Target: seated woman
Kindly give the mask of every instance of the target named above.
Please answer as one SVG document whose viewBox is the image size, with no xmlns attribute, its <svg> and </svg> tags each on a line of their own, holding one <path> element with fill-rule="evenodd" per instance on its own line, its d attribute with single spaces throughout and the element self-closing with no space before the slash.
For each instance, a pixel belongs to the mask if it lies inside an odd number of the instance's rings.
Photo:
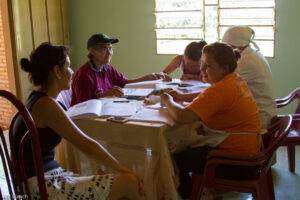
<svg viewBox="0 0 300 200">
<path fill-rule="evenodd" d="M 267 59 L 263 56 L 259 50 L 259 48 L 254 41 L 255 33 L 253 29 L 247 26 L 234 26 L 227 29 L 223 36 L 222 41 L 230 45 L 232 48 L 237 50 L 241 55 L 241 59 L 239 59 L 238 64 L 236 71 L 246 82 L 256 101 L 257 106 L 259 111 L 260 118 L 263 128 L 265 128 L 271 124 L 271 120 L 277 113 L 274 93 L 274 89 L 271 70 Z M 252 44 L 256 49 L 252 48 L 251 45 Z"/>
<path fill-rule="evenodd" d="M 63 90 L 69 89 L 71 85 L 71 79 L 73 72 L 70 66 L 70 60 L 68 55 L 69 49 L 64 46 L 58 46 L 47 43 L 43 43 L 32 53 L 29 60 L 24 57 L 21 61 L 21 65 L 23 70 L 29 73 L 31 82 L 38 88 L 32 91 L 26 102 L 26 106 L 30 112 L 35 122 L 39 134 L 47 191 L 50 199 L 118 199 L 122 198 L 137 199 L 144 199 L 144 192 L 140 177 L 124 166 L 120 164 L 118 160 L 111 155 L 107 150 L 94 140 L 90 138 L 81 131 L 66 114 L 62 107 L 56 101 L 57 95 Z M 64 171 L 54 159 L 54 149 L 60 142 L 62 138 L 64 138 L 96 162 L 101 163 L 115 173 L 82 177 L 69 172 Z M 24 152 L 25 168 L 33 200 L 39 198 L 39 191 L 33 162 L 33 158 L 29 141 L 25 146 Z M 25 133 L 27 129 L 22 119 L 18 117 L 15 127 L 14 138 L 15 144 L 19 144 L 19 142 Z M 17 145 L 14 147 L 17 153 L 20 146 Z"/>
<path fill-rule="evenodd" d="M 177 55 L 166 67 L 162 72 L 162 74 L 166 77 L 176 69 L 179 68 L 181 72 L 180 79 L 183 80 L 202 80 L 200 73 L 201 75 L 199 60 L 201 59 L 202 49 L 207 43 L 202 40 L 198 42 L 192 42 L 188 44 L 184 51 L 184 55 Z"/>
<path fill-rule="evenodd" d="M 192 187 L 192 182 L 189 173 L 195 171 L 203 173 L 207 154 L 214 149 L 222 149 L 233 153 L 244 154 L 253 154 L 259 151 L 259 140 L 258 133 L 261 127 L 258 111 L 255 101 L 247 85 L 243 79 L 234 72 L 237 65 L 236 56 L 232 48 L 228 45 L 224 43 L 215 42 L 204 47 L 201 62 L 201 73 L 204 81 L 212 85 L 201 93 L 186 107 L 184 107 L 174 101 L 173 97 L 169 94 L 163 94 L 161 97 L 161 104 L 166 107 L 171 116 L 179 123 L 191 123 L 199 120 L 203 123 L 201 133 L 205 133 L 204 139 L 199 141 L 191 147 L 189 147 L 181 152 L 172 155 L 178 167 L 180 183 L 178 191 L 182 198 L 190 198 Z M 233 174 L 238 174 L 239 169 L 245 174 L 244 168 L 234 168 Z M 226 176 L 232 175 L 226 171 Z M 183 93 L 180 97 L 177 94 L 177 98 L 182 97 Z"/>
</svg>

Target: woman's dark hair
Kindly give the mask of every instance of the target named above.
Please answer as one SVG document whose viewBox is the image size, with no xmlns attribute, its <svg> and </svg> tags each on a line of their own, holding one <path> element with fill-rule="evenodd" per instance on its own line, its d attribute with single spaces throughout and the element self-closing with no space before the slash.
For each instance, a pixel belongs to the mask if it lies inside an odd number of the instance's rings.
<svg viewBox="0 0 300 200">
<path fill-rule="evenodd" d="M 185 56 L 190 59 L 196 62 L 198 62 L 200 59 L 202 54 L 202 50 L 205 45 L 207 45 L 207 43 L 203 40 L 198 41 L 200 42 L 192 42 L 186 46 L 184 53 Z"/>
<path fill-rule="evenodd" d="M 220 42 L 216 42 L 205 46 L 203 49 L 203 53 L 208 54 L 214 56 L 215 61 L 219 64 L 220 67 L 223 67 L 227 65 L 229 66 L 229 73 L 234 72 L 237 66 L 237 59 L 241 58 L 240 57 L 240 55 L 238 51 L 234 51 L 232 48 L 232 47 L 225 43 Z"/>
<path fill-rule="evenodd" d="M 54 66 L 56 65 L 60 66 L 59 67 L 61 71 L 66 61 L 66 59 L 70 51 L 70 48 L 65 46 L 54 45 L 50 43 L 46 42 L 48 43 L 43 43 L 31 53 L 29 61 L 27 58 L 22 58 L 21 61 L 21 68 L 25 71 L 29 73 L 29 78 L 32 83 L 37 86 L 45 86 L 49 83 L 50 79 L 49 75 Z"/>
</svg>

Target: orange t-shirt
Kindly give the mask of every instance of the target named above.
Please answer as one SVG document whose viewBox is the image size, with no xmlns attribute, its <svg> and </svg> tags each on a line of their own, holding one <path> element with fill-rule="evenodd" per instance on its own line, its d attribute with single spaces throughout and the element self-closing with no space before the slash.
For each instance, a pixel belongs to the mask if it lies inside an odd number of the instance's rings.
<svg viewBox="0 0 300 200">
<path fill-rule="evenodd" d="M 256 133 L 261 129 L 261 125 L 257 107 L 254 99 L 245 81 L 235 73 L 231 73 L 218 82 L 214 84 L 198 95 L 191 104 L 186 107 L 196 113 L 207 127 L 212 129 L 225 131 L 227 132 L 234 133 L 245 132 Z M 232 134 L 227 137 L 218 147 L 232 152 L 241 153 L 254 153 L 258 151 L 258 134 Z"/>
</svg>

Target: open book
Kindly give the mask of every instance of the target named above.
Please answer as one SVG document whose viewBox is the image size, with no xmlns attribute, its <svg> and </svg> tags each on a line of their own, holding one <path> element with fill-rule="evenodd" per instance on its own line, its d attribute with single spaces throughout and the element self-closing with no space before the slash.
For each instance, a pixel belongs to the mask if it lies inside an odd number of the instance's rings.
<svg viewBox="0 0 300 200">
<path fill-rule="evenodd" d="M 137 113 L 129 118 L 129 120 L 135 121 L 152 122 L 162 122 L 172 126 L 176 123 L 175 122 L 165 109 L 162 108 L 158 109 L 150 109 L 144 108 Z"/>
<path fill-rule="evenodd" d="M 125 102 L 118 103 L 110 102 L 106 102 L 104 103 L 97 99 L 93 99 L 75 105 L 69 108 L 67 112 L 68 116 L 74 119 L 89 117 L 111 116 L 130 116 L 136 113 L 136 105 L 135 103 Z"/>
</svg>

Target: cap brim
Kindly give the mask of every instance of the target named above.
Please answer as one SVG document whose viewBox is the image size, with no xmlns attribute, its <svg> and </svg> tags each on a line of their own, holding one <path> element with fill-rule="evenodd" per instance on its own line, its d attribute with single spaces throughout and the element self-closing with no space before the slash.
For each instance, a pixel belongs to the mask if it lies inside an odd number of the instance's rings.
<svg viewBox="0 0 300 200">
<path fill-rule="evenodd" d="M 119 41 L 119 39 L 117 38 L 113 38 L 108 41 L 113 44 L 114 43 L 118 43 Z"/>
</svg>

